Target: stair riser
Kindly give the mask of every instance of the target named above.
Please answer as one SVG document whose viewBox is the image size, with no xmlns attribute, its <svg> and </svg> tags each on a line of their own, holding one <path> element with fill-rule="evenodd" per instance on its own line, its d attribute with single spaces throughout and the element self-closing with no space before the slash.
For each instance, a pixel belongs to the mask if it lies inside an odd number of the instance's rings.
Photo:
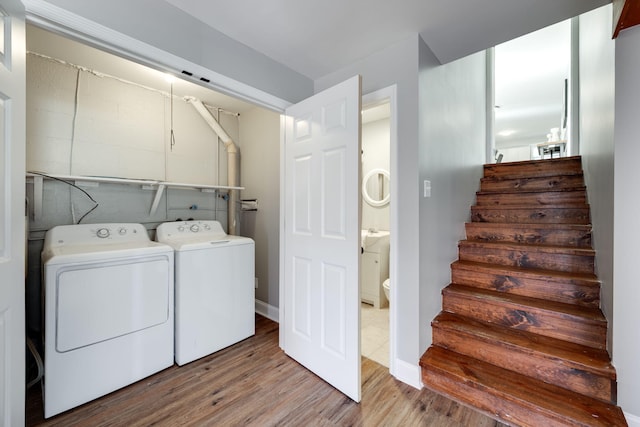
<svg viewBox="0 0 640 427">
<path fill-rule="evenodd" d="M 445 372 L 428 367 L 422 367 L 422 381 L 425 387 L 435 392 L 466 405 L 470 406 L 491 417 L 516 426 L 577 426 L 570 420 L 560 419 L 552 414 L 546 414 L 533 407 L 529 407 L 504 399 L 503 395 L 486 390 L 467 382 L 461 381 Z"/>
<path fill-rule="evenodd" d="M 578 158 L 567 158 L 544 162 L 519 163 L 511 164 L 507 163 L 501 164 L 490 164 L 484 166 L 484 177 L 488 178 L 492 177 L 497 178 L 514 178 L 551 177 L 560 175 L 581 174 L 582 172 L 581 160 Z"/>
<path fill-rule="evenodd" d="M 496 179 L 491 178 L 487 179 L 482 179 L 480 185 L 480 190 L 488 192 L 512 192 L 517 191 L 562 190 L 584 187 L 584 179 L 582 174 L 577 175 L 570 175 L 549 177 L 535 178 Z"/>
<path fill-rule="evenodd" d="M 561 363 L 553 357 L 534 352 L 527 348 L 522 348 L 515 345 L 484 339 L 474 335 L 448 329 L 440 328 L 438 324 L 433 324 L 433 344 L 492 364 L 499 367 L 535 378 L 603 401 L 610 402 L 612 397 L 612 383 L 611 379 L 586 371 L 580 366 L 565 360 Z"/>
<path fill-rule="evenodd" d="M 561 208 L 548 208 L 542 207 L 534 209 L 524 208 L 510 208 L 504 207 L 500 208 L 480 206 L 472 206 L 471 211 L 471 220 L 474 222 L 509 223 L 572 224 L 590 224 L 589 207 Z"/>
<path fill-rule="evenodd" d="M 562 281 L 551 281 L 544 278 L 538 279 L 527 277 L 520 277 L 515 274 L 496 274 L 479 271 L 462 269 L 452 266 L 452 282 L 482 289 L 493 290 L 511 294 L 544 299 L 587 307 L 598 308 L 600 303 L 599 294 L 600 289 L 598 285 L 576 283 L 570 280 Z"/>
<path fill-rule="evenodd" d="M 542 335 L 601 349 L 606 348 L 606 323 L 586 319 L 558 312 L 548 311 L 506 302 L 499 302 L 447 292 L 446 287 L 443 291 L 443 310 L 471 318 L 520 330 L 525 330 Z"/>
<path fill-rule="evenodd" d="M 586 195 L 585 191 L 564 191 L 560 192 L 524 193 L 519 193 L 477 194 L 475 203 L 479 206 L 487 206 L 496 205 L 500 206 L 511 205 L 530 205 L 534 206 L 538 205 L 542 206 L 549 205 L 582 205 L 586 204 Z"/>
<path fill-rule="evenodd" d="M 593 273 L 594 267 L 594 256 L 554 253 L 547 253 L 534 250 L 509 250 L 492 247 L 470 246 L 459 244 L 459 259 L 463 261 L 471 261 L 515 267 L 535 269 L 542 269 L 575 273 Z"/>
<path fill-rule="evenodd" d="M 467 240 L 476 240 L 490 242 L 504 242 L 538 244 L 565 246 L 585 248 L 591 248 L 591 233 L 589 230 L 573 229 L 570 228 L 550 230 L 552 229 L 537 228 L 533 225 L 527 228 L 506 224 L 499 228 L 488 225 L 488 223 L 475 222 L 465 224 Z"/>
</svg>

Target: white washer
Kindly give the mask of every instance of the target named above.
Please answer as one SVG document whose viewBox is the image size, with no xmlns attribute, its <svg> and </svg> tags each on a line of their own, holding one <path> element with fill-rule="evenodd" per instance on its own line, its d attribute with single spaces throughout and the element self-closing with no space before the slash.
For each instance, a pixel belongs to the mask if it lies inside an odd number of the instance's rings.
<svg viewBox="0 0 640 427">
<path fill-rule="evenodd" d="M 157 228 L 156 239 L 173 247 L 175 251 L 175 359 L 179 366 L 210 354 L 255 334 L 254 241 L 246 237 L 227 235 L 218 221 L 186 221 L 163 223 Z"/>
<path fill-rule="evenodd" d="M 42 255 L 45 298 L 45 344 L 44 413 L 47 418 L 113 391 L 173 365 L 174 260 L 172 248 L 150 240 L 146 229 L 140 224 L 85 224 L 55 227 L 47 232 Z"/>
</svg>

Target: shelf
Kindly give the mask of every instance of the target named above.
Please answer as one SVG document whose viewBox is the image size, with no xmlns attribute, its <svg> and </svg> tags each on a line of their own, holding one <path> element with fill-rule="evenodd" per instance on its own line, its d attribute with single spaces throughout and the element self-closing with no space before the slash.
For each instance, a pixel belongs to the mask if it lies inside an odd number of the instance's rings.
<svg viewBox="0 0 640 427">
<path fill-rule="evenodd" d="M 68 181 L 74 181 L 75 185 L 87 187 L 90 186 L 97 186 L 101 183 L 135 185 L 139 185 L 145 190 L 155 190 L 156 192 L 149 214 L 151 217 L 156 211 L 162 196 L 166 188 L 171 188 L 194 189 L 204 192 L 211 192 L 237 190 L 244 190 L 244 187 L 239 187 L 185 183 L 181 183 L 153 180 L 129 179 L 121 178 L 66 175 L 50 174 L 42 175 L 36 172 L 26 172 L 27 183 L 33 183 L 34 187 L 34 198 L 33 202 L 34 218 L 37 222 L 42 214 L 43 179 L 50 179 Z"/>
</svg>

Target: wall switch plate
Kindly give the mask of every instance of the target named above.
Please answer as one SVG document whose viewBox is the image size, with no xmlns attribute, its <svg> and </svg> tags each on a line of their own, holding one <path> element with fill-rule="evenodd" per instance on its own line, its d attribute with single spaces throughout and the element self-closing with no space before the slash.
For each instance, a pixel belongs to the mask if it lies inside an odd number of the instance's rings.
<svg viewBox="0 0 640 427">
<path fill-rule="evenodd" d="M 431 182 L 428 180 L 424 180 L 424 196 L 422 197 L 428 198 L 426 197 L 431 197 Z"/>
</svg>

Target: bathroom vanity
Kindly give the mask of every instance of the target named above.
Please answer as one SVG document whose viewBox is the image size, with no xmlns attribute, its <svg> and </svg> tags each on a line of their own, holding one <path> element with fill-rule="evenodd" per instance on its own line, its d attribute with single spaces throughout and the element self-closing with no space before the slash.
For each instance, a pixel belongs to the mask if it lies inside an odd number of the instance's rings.
<svg viewBox="0 0 640 427">
<path fill-rule="evenodd" d="M 384 292 L 382 284 L 389 276 L 389 231 L 374 231 L 362 230 L 361 239 L 361 273 L 360 277 L 361 297 L 361 301 L 372 305 L 376 308 L 388 307 L 388 302 Z"/>
</svg>

